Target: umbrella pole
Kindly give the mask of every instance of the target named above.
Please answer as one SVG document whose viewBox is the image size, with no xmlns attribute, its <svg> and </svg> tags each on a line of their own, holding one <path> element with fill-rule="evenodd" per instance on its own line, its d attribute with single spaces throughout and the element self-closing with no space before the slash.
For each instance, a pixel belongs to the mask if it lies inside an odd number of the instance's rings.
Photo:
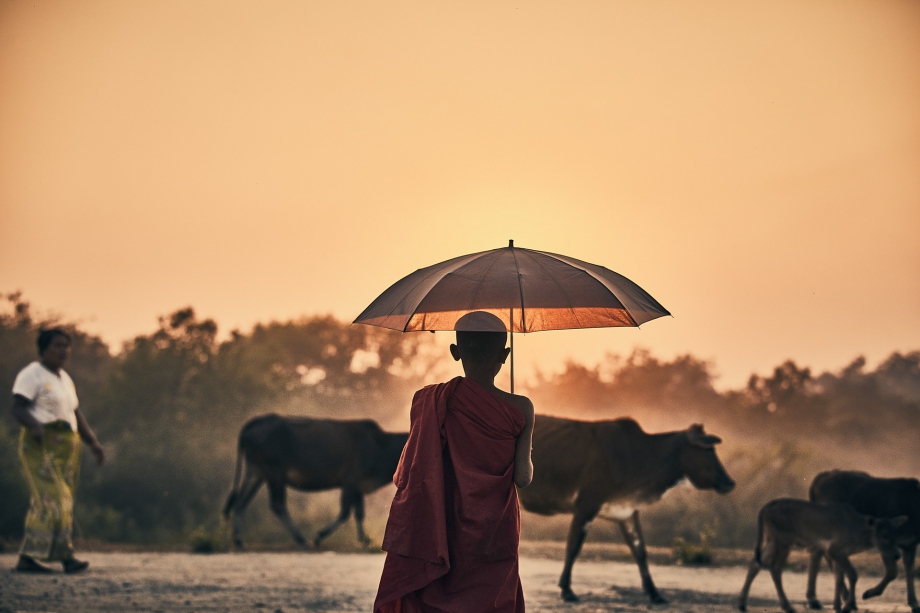
<svg viewBox="0 0 920 613">
<path fill-rule="evenodd" d="M 514 394 L 514 354 L 513 331 L 513 307 L 509 309 L 509 319 L 510 341 L 510 354 L 511 358 L 510 373 L 510 393 Z M 511 245 L 513 245 L 513 241 L 511 241 Z"/>
<path fill-rule="evenodd" d="M 510 393 L 514 394 L 514 355 L 513 330 L 510 334 L 510 346 L 511 350 L 510 355 L 511 355 L 510 376 Z"/>
</svg>

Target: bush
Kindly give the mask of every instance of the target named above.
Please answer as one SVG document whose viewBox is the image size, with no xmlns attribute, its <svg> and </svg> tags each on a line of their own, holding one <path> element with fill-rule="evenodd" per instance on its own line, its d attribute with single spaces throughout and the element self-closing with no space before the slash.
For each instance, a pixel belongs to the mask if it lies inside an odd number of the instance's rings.
<svg viewBox="0 0 920 613">
<path fill-rule="evenodd" d="M 681 565 L 690 565 L 699 566 L 712 564 L 714 559 L 711 542 L 715 535 L 713 527 L 709 527 L 699 533 L 699 542 L 693 543 L 682 537 L 675 538 L 672 550 L 676 562 Z"/>
<path fill-rule="evenodd" d="M 207 554 L 227 551 L 226 539 L 216 532 L 202 527 L 192 532 L 189 538 L 189 542 L 192 553 Z"/>
</svg>

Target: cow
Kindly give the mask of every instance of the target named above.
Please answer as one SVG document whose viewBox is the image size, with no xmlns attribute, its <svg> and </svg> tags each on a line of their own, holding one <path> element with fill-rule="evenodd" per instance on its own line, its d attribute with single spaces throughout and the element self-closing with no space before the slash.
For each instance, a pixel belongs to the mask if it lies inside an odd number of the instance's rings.
<svg viewBox="0 0 920 613">
<path fill-rule="evenodd" d="M 864 472 L 833 470 L 817 474 L 809 489 L 809 499 L 820 502 L 831 501 L 849 504 L 860 513 L 878 518 L 887 517 L 907 516 L 907 521 L 897 532 L 897 542 L 906 576 L 907 588 L 907 600 L 912 613 L 920 613 L 914 585 L 914 565 L 917 547 L 920 542 L 920 481 L 915 478 L 876 478 Z M 882 594 L 889 583 L 897 577 L 897 562 L 883 559 L 885 566 L 885 574 L 880 583 L 863 594 L 865 600 Z M 810 594 L 814 595 L 814 585 L 820 560 L 811 559 L 809 564 L 808 577 Z M 815 598 L 809 603 L 812 608 L 820 608 L 820 603 Z"/>
<path fill-rule="evenodd" d="M 589 524 L 598 516 L 616 522 L 639 568 L 644 590 L 653 603 L 666 603 L 655 586 L 649 573 L 645 545 L 639 522 L 638 507 L 656 502 L 669 489 L 686 478 L 698 489 L 714 489 L 720 493 L 730 492 L 735 486 L 717 457 L 714 445 L 721 442 L 720 438 L 705 433 L 702 425 L 694 425 L 685 430 L 654 434 L 645 433 L 635 420 L 628 418 L 591 422 L 538 415 L 535 421 L 532 454 L 534 477 L 532 483 L 518 492 L 524 509 L 542 515 L 573 514 L 568 535 L 564 566 L 559 582 L 563 601 L 578 601 L 571 587 L 572 567 L 584 541 Z"/>
<path fill-rule="evenodd" d="M 846 603 L 842 610 L 847 613 L 856 609 L 855 592 L 857 572 L 848 559 L 850 555 L 877 547 L 884 559 L 896 561 L 898 554 L 895 538 L 896 529 L 908 519 L 904 516 L 893 519 L 864 516 L 848 505 L 837 503 L 820 503 L 788 498 L 782 498 L 768 502 L 758 514 L 758 531 L 754 554 L 739 598 L 738 610 L 747 611 L 747 600 L 750 586 L 761 568 L 769 568 L 782 609 L 787 613 L 794 611 L 782 587 L 782 572 L 793 547 L 806 548 L 819 559 L 825 555 L 835 574 L 834 610 L 841 611 L 842 596 L 846 593 Z M 810 603 L 814 601 L 814 593 L 807 594 Z M 848 587 L 844 585 L 844 575 L 849 583 Z"/>
<path fill-rule="evenodd" d="M 316 534 L 312 544 L 318 548 L 321 542 L 346 521 L 353 508 L 359 542 L 366 546 L 370 541 L 363 530 L 364 496 L 391 482 L 409 433 L 386 433 L 373 420 L 342 420 L 283 417 L 272 413 L 252 419 L 244 425 L 239 434 L 237 460 L 233 488 L 227 499 L 223 513 L 225 518 L 233 517 L 233 540 L 236 547 L 241 548 L 242 514 L 264 481 L 268 486 L 271 508 L 299 545 L 306 546 L 306 540 L 292 522 L 286 507 L 286 487 L 304 491 L 318 491 L 341 488 L 340 515 Z M 245 470 L 241 479 L 241 468 L 245 460 Z"/>
</svg>

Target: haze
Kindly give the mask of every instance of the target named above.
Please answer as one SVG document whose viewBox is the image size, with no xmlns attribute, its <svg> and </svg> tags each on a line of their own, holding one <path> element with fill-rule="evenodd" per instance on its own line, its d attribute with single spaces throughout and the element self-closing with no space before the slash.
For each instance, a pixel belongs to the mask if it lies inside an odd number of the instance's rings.
<svg viewBox="0 0 920 613">
<path fill-rule="evenodd" d="M 920 3 L 904 2 L 539 2 L 102 2 L 31 3 L 0 2 L 0 293 L 19 289 L 35 305 L 75 319 L 113 345 L 154 329 L 157 317 L 189 304 L 228 330 L 324 312 L 349 321 L 391 283 L 418 268 L 462 254 L 508 245 L 561 253 L 611 268 L 641 285 L 675 315 L 632 329 L 548 332 L 515 338 L 519 373 L 558 369 L 566 358 L 589 364 L 640 345 L 665 359 L 685 352 L 712 361 L 721 385 L 737 385 L 789 358 L 816 369 L 839 369 L 862 353 L 874 364 L 892 352 L 920 349 Z"/>
</svg>

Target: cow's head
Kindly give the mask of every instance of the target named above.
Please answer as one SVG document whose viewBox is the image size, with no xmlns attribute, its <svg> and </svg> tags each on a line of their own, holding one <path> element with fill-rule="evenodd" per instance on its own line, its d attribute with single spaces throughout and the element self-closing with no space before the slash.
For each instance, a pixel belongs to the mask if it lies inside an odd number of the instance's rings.
<svg viewBox="0 0 920 613">
<path fill-rule="evenodd" d="M 701 424 L 694 424 L 684 432 L 688 442 L 683 447 L 680 460 L 683 472 L 693 485 L 699 489 L 714 489 L 720 493 L 727 493 L 734 489 L 735 483 L 728 475 L 717 456 L 714 446 L 722 441 L 719 437 L 706 434 Z"/>
</svg>

